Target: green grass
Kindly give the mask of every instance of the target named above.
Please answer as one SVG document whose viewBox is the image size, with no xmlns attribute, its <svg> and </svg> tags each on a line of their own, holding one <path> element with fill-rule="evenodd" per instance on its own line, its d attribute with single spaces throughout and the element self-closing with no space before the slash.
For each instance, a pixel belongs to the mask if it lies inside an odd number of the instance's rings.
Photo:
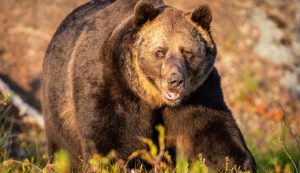
<svg viewBox="0 0 300 173">
<path fill-rule="evenodd" d="M 253 143 L 248 136 L 245 136 L 249 148 L 254 156 L 257 163 L 257 171 L 262 173 L 267 172 L 272 172 L 278 173 L 282 172 L 287 173 L 292 172 L 290 173 L 295 173 L 299 172 L 300 168 L 300 147 L 298 143 L 293 139 L 293 135 L 290 134 L 290 131 L 287 126 L 284 122 L 279 122 L 273 130 L 271 135 L 265 137 L 266 147 L 263 151 L 258 150 L 259 147 L 254 144 Z"/>
<path fill-rule="evenodd" d="M 288 148 L 286 153 L 283 149 L 281 150 L 271 150 L 271 149 L 263 153 L 255 153 L 255 157 L 258 164 L 258 170 L 261 172 L 278 172 L 282 171 L 287 172 L 296 172 L 295 165 L 299 171 L 300 165 L 300 149 L 298 148 Z M 288 155 L 290 155 L 290 159 Z"/>
<path fill-rule="evenodd" d="M 279 138 L 274 138 L 276 139 L 272 139 L 269 141 L 268 148 L 264 151 L 260 151 L 256 149 L 257 147 L 250 145 L 249 146 L 250 142 L 248 142 L 249 147 L 253 154 L 257 163 L 257 171 L 262 173 L 267 172 L 271 172 L 280 173 L 282 172 L 287 173 L 292 172 L 290 173 L 295 173 L 299 172 L 300 168 L 300 147 L 290 142 L 290 138 L 285 139 L 288 141 L 283 141 Z"/>
<path fill-rule="evenodd" d="M 10 134 L 11 130 L 12 127 L 10 125 L 6 125 L 5 126 L 6 122 L 5 116 L 4 116 L 9 108 L 8 103 L 8 95 L 1 95 L 1 92 L 0 94 L 0 162 L 7 158 L 8 158 L 10 152 L 11 138 L 13 137 L 11 133 Z"/>
<path fill-rule="evenodd" d="M 4 95 L 0 93 L 0 173 L 5 172 L 11 173 L 18 172 L 40 172 L 45 165 L 47 161 L 43 158 L 43 154 L 41 152 L 41 142 L 39 138 L 32 139 L 28 139 L 29 135 L 24 134 L 26 140 L 20 142 L 18 139 L 18 134 L 16 132 L 14 125 L 14 115 L 11 114 L 13 106 L 8 103 L 8 99 L 9 95 Z M 13 144 L 18 146 L 23 153 L 16 153 L 15 148 L 12 148 Z M 14 157 L 16 158 L 11 158 L 11 153 L 15 152 Z M 25 159 L 22 155 L 26 155 Z"/>
<path fill-rule="evenodd" d="M 13 131 L 13 126 L 6 119 L 8 111 L 10 108 L 6 98 L 0 95 L 0 114 L 0 173 L 4 172 L 11 173 L 19 172 L 26 173 L 68 173 L 72 172 L 70 166 L 70 159 L 67 153 L 62 150 L 55 154 L 55 164 L 47 164 L 47 158 L 41 148 L 41 139 L 32 140 L 32 144 L 25 143 L 20 145 L 26 153 L 26 158 L 16 157 L 12 158 L 10 154 L 12 150 L 11 146 L 13 137 L 17 135 Z M 138 150 L 129 157 L 129 160 L 138 157 L 149 164 L 153 165 L 153 170 L 149 171 L 154 172 L 171 173 L 175 172 L 180 173 L 201 173 L 216 172 L 205 166 L 205 161 L 200 154 L 197 161 L 190 163 L 185 159 L 184 155 L 179 152 L 177 155 L 175 169 L 172 165 L 172 162 L 169 153 L 165 149 L 164 139 L 165 137 L 165 132 L 163 126 L 157 126 L 156 128 L 159 133 L 159 141 L 157 147 L 152 140 L 147 138 L 140 138 L 141 141 L 148 145 L 149 150 Z M 257 163 L 258 168 L 258 172 L 293 173 L 298 171 L 300 167 L 300 148 L 289 144 L 289 137 L 287 137 L 284 142 L 278 142 L 270 141 L 269 148 L 263 152 L 256 150 L 257 146 L 252 145 L 248 143 Z M 83 171 L 90 171 L 102 173 L 106 173 L 129 172 L 127 164 L 119 161 L 114 150 L 106 156 L 103 156 L 96 154 L 92 156 L 88 164 L 83 166 Z M 227 173 L 236 172 L 240 172 L 236 167 L 228 168 L 228 160 L 224 159 L 224 167 Z M 137 172 L 150 172 L 148 171 L 142 166 L 136 168 Z M 284 133 L 289 133 L 286 129 Z"/>
</svg>

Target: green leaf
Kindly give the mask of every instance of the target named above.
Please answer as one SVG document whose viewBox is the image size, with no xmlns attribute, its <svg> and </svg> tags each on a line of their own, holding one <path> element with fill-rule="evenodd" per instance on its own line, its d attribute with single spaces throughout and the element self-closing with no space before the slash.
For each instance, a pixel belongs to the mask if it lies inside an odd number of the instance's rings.
<svg viewBox="0 0 300 173">
<path fill-rule="evenodd" d="M 56 173 L 70 173 L 71 171 L 71 165 L 69 156 L 67 152 L 63 151 L 58 151 L 60 152 L 55 153 L 55 157 L 56 169 Z"/>
<path fill-rule="evenodd" d="M 158 152 L 158 148 L 157 147 L 151 139 L 147 138 L 145 138 L 141 137 L 140 139 L 142 142 L 147 144 L 150 150 L 150 154 L 153 156 L 156 156 Z"/>
</svg>

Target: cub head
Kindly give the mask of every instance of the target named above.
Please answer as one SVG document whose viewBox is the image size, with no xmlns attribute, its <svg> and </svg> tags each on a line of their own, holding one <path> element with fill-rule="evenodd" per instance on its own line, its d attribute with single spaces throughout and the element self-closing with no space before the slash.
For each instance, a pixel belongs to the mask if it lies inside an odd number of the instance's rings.
<svg viewBox="0 0 300 173">
<path fill-rule="evenodd" d="M 147 1 L 141 1 L 136 5 L 134 14 L 135 22 L 140 28 L 136 35 L 136 40 L 132 49 L 134 66 L 139 78 L 139 85 L 143 88 L 143 92 L 139 93 L 140 97 L 154 105 L 166 105 L 175 106 L 180 104 L 183 100 L 188 99 L 191 94 L 202 84 L 213 69 L 216 56 L 216 48 L 210 32 L 210 24 L 212 20 L 212 14 L 210 8 L 206 5 L 202 5 L 191 12 L 184 12 L 169 6 L 162 6 L 155 8 L 152 4 Z"/>
</svg>

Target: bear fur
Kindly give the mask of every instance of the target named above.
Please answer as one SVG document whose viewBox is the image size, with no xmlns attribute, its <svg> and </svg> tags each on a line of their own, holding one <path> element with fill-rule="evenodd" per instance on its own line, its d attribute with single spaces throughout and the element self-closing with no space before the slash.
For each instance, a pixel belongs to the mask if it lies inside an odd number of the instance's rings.
<svg viewBox="0 0 300 173">
<path fill-rule="evenodd" d="M 74 167 L 79 166 L 81 159 L 85 162 L 96 152 L 104 155 L 113 149 L 117 151 L 119 158 L 126 160 L 132 152 L 147 147 L 137 138 L 141 136 L 155 139 L 156 135 L 154 127 L 158 124 L 163 124 L 166 129 L 166 139 L 167 149 L 181 149 L 190 160 L 196 159 L 198 154 L 202 153 L 207 165 L 218 170 L 224 168 L 224 158 L 229 157 L 231 163 L 240 166 L 242 170 L 249 170 L 255 173 L 255 162 L 230 111 L 225 104 L 218 73 L 214 66 L 216 54 L 216 46 L 210 33 L 211 11 L 207 5 L 203 5 L 191 12 L 183 12 L 172 7 L 166 5 L 160 0 L 141 1 L 135 0 L 94 0 L 74 10 L 62 23 L 56 32 L 48 48 L 43 65 L 42 104 L 45 121 L 48 146 L 48 153 L 51 159 L 55 151 L 62 148 L 69 153 Z"/>
</svg>

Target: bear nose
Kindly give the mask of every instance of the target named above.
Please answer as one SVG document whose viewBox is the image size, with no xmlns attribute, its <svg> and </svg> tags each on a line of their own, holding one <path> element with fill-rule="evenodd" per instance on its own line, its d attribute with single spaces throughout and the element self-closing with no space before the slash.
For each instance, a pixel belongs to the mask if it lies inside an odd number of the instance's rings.
<svg viewBox="0 0 300 173">
<path fill-rule="evenodd" d="M 168 86 L 172 89 L 178 89 L 178 88 L 183 86 L 183 78 L 181 74 L 176 73 L 172 73 L 170 77 L 167 81 L 168 82 Z"/>
</svg>

